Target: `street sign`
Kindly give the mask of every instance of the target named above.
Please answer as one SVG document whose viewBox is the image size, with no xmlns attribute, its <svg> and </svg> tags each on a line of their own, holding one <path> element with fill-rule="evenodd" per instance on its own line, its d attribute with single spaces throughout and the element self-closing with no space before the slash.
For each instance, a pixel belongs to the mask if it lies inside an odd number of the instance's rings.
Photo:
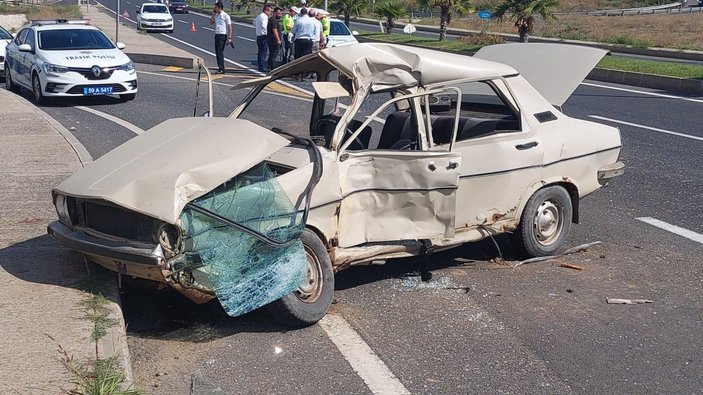
<svg viewBox="0 0 703 395">
<path fill-rule="evenodd" d="M 493 16 L 492 15 L 491 11 L 486 10 L 482 10 L 478 12 L 478 15 L 480 19 L 489 19 Z"/>
<path fill-rule="evenodd" d="M 413 24 L 407 23 L 403 30 L 403 31 L 408 34 L 412 34 L 417 31 Z"/>
</svg>

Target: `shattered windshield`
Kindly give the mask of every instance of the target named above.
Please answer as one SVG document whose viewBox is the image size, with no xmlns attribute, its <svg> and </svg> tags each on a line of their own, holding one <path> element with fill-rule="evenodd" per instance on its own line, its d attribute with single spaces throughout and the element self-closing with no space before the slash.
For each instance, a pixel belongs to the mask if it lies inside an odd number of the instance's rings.
<svg viewBox="0 0 703 395">
<path fill-rule="evenodd" d="M 204 273 L 207 278 L 192 279 L 214 291 L 225 311 L 231 316 L 239 316 L 280 298 L 297 289 L 306 278 L 307 262 L 300 236 L 304 228 L 302 211 L 298 210 L 276 179 L 275 174 L 265 162 L 230 180 L 211 192 L 187 205 L 179 218 L 188 237 L 188 250 L 196 253 L 203 266 L 190 274 Z"/>
</svg>

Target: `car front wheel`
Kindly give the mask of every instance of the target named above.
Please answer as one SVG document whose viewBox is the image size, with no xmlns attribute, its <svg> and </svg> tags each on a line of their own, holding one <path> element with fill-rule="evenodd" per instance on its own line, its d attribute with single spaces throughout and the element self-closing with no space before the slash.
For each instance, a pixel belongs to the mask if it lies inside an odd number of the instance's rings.
<svg viewBox="0 0 703 395">
<path fill-rule="evenodd" d="M 324 245 L 318 236 L 310 230 L 306 229 L 301 236 L 308 264 L 306 280 L 297 290 L 267 305 L 267 309 L 273 316 L 284 324 L 295 327 L 302 327 L 311 325 L 317 322 L 325 316 L 331 305 L 334 291 L 334 275 L 329 255 Z"/>
<path fill-rule="evenodd" d="M 519 250 L 528 256 L 535 257 L 553 255 L 564 245 L 570 232 L 573 212 L 570 196 L 564 188 L 559 186 L 550 186 L 539 190 L 530 198 L 522 214 L 520 225 L 514 236 L 515 243 Z"/>
<path fill-rule="evenodd" d="M 9 68 L 7 63 L 5 63 L 5 81 L 6 89 L 14 93 L 19 93 L 20 89 L 20 86 L 15 84 L 11 77 L 10 69 Z"/>
<path fill-rule="evenodd" d="M 34 73 L 32 77 L 32 89 L 34 96 L 35 101 L 39 104 L 44 104 L 46 103 L 46 99 L 43 93 L 41 85 L 41 81 L 36 73 Z"/>
</svg>

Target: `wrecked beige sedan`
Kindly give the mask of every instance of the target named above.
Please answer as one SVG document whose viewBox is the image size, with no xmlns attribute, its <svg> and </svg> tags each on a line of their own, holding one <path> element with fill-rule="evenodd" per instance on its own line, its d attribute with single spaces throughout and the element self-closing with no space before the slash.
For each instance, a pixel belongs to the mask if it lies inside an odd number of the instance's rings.
<svg viewBox="0 0 703 395">
<path fill-rule="evenodd" d="M 59 220 L 49 225 L 49 233 L 62 244 L 85 254 L 89 259 L 121 274 L 163 282 L 201 303 L 216 297 L 232 317 L 265 305 L 291 325 L 308 325 L 323 318 L 332 302 L 334 271 L 354 264 L 397 257 L 420 256 L 509 231 L 527 256 L 552 255 L 566 243 L 572 222 L 578 221 L 579 200 L 622 173 L 620 131 L 611 127 L 566 116 L 558 109 L 605 52 L 597 49 L 545 44 L 508 44 L 484 48 L 472 57 L 388 44 L 360 44 L 352 47 L 328 48 L 279 68 L 267 76 L 244 82 L 235 88 L 252 90 L 228 118 L 186 118 L 167 121 L 130 140 L 64 181 L 53 192 Z M 530 59 L 528 66 L 514 60 Z"/>
</svg>

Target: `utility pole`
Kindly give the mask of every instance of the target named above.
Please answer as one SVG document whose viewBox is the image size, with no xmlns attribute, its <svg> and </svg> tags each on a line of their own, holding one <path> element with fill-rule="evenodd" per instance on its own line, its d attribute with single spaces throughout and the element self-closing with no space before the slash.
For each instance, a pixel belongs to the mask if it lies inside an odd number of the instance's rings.
<svg viewBox="0 0 703 395">
<path fill-rule="evenodd" d="M 118 40 L 119 30 L 120 10 L 120 0 L 117 0 L 116 17 L 115 36 L 115 42 L 119 41 Z"/>
</svg>

